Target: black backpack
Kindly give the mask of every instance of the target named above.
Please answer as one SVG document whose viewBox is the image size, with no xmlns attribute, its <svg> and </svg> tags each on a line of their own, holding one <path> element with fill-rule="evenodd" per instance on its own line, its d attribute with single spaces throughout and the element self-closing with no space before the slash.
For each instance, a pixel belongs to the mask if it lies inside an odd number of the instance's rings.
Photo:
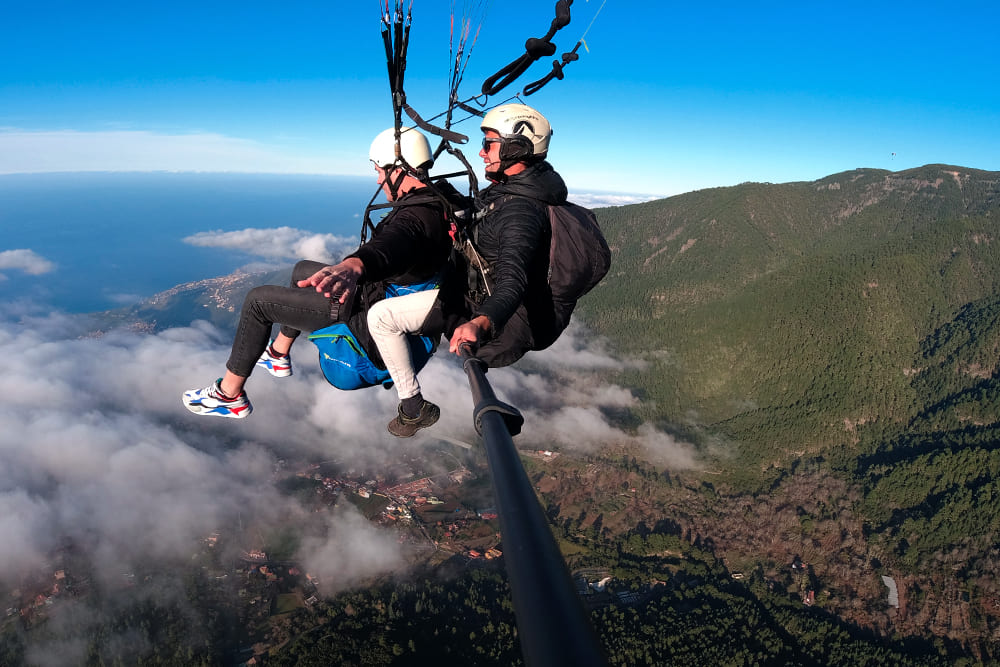
<svg viewBox="0 0 1000 667">
<path fill-rule="evenodd" d="M 492 368 L 509 365 L 522 357 L 528 351 L 545 349 L 555 342 L 568 325 L 578 300 L 600 282 L 610 268 L 611 257 L 609 248 L 592 211 L 576 204 L 551 205 L 539 200 L 533 200 L 538 207 L 546 210 L 551 228 L 548 272 L 548 305 L 539 310 L 539 302 L 535 301 L 531 309 L 523 302 L 497 336 L 479 348 L 476 355 Z M 480 304 L 493 284 L 492 268 L 475 250 L 467 239 L 459 247 L 469 266 L 469 299 Z M 484 213 L 492 211 L 505 198 L 491 204 Z"/>
<path fill-rule="evenodd" d="M 560 205 L 553 205 L 533 198 L 537 206 L 547 211 L 551 232 L 547 280 L 554 303 L 571 309 L 577 301 L 603 279 L 610 267 L 611 257 L 609 248 L 597 222 L 596 217 L 591 210 L 570 202 Z M 487 284 L 486 292 L 492 289 L 492 267 L 478 254 L 470 243 L 466 242 L 460 248 L 468 261 L 473 275 L 482 278 L 479 291 Z M 510 195 L 490 204 L 479 216 L 489 214 L 499 205 L 514 197 Z"/>
<path fill-rule="evenodd" d="M 547 205 L 551 229 L 550 259 L 548 273 L 548 281 L 554 302 L 574 303 L 601 281 L 610 268 L 611 256 L 610 250 L 597 222 L 595 214 L 591 210 L 568 201 L 562 205 Z"/>
</svg>

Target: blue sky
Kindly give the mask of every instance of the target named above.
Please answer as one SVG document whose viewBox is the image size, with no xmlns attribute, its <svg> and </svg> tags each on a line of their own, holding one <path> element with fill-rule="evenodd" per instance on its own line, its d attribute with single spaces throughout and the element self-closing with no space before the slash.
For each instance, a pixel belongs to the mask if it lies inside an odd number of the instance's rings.
<svg viewBox="0 0 1000 667">
<path fill-rule="evenodd" d="M 549 116 L 555 129 L 550 158 L 575 191 L 599 190 L 667 195 L 748 181 L 782 182 L 814 179 L 860 166 L 900 170 L 934 162 L 1000 171 L 1000 10 L 995 2 L 911 3 L 639 3 L 601 0 L 575 0 L 572 23 L 556 35 L 557 57 L 587 32 L 580 60 L 567 68 L 565 77 L 525 100 Z M 393 122 L 378 24 L 379 2 L 175 2 L 171 3 L 39 2 L 7 4 L 0 30 L 0 173 L 93 170 L 241 171 L 366 174 L 369 139 Z M 445 109 L 451 7 L 484 21 L 461 91 L 463 99 L 476 94 L 483 79 L 520 54 L 526 37 L 544 35 L 554 14 L 555 1 L 461 2 L 415 0 L 407 78 L 408 101 L 427 118 Z M 545 58 L 489 104 L 499 103 L 549 69 L 552 58 Z M 470 120 L 455 127 L 477 139 L 477 124 Z M 478 167 L 475 145 L 466 152 Z"/>
</svg>

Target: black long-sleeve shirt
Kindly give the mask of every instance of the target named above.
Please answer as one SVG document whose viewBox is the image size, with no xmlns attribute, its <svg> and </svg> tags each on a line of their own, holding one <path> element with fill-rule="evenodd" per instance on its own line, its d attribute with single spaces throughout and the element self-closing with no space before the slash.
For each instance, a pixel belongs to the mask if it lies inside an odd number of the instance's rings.
<svg viewBox="0 0 1000 667">
<path fill-rule="evenodd" d="M 450 225 L 442 203 L 432 199 L 424 187 L 405 194 L 399 201 L 399 205 L 377 224 L 370 240 L 349 256 L 359 258 L 364 265 L 364 281 L 369 283 L 383 280 L 403 285 L 421 283 L 435 276 L 446 263 L 453 243 L 449 235 Z"/>
</svg>

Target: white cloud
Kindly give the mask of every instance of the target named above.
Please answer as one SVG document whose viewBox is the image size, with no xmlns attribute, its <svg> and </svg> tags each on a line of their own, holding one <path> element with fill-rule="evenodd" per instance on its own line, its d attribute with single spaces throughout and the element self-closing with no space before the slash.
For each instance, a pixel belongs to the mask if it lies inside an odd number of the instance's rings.
<svg viewBox="0 0 1000 667">
<path fill-rule="evenodd" d="M 567 199 L 577 204 L 589 208 L 594 208 L 620 206 L 641 203 L 663 198 L 663 195 L 624 194 L 605 193 L 570 193 Z"/>
<path fill-rule="evenodd" d="M 105 292 L 106 297 L 113 303 L 124 306 L 134 304 L 145 298 L 144 295 L 139 294 L 135 294 L 115 292 Z"/>
<path fill-rule="evenodd" d="M 0 544 L 0 562 L 8 563 L 12 570 L 8 575 L 16 578 L 29 575 L 34 564 L 44 561 L 48 551 L 55 543 L 51 536 L 34 534 L 34 529 L 39 526 L 51 525 L 52 515 L 45 502 L 33 497 L 23 489 L 14 488 L 0 492 L 0 534 L 3 538 Z"/>
<path fill-rule="evenodd" d="M 282 525 L 306 512 L 293 500 L 275 490 L 271 466 L 280 453 L 351 457 L 356 450 L 366 460 L 386 460 L 389 434 L 345 440 L 337 431 L 307 419 L 318 396 L 335 392 L 307 370 L 296 383 L 252 379 L 261 415 L 241 424 L 189 415 L 180 402 L 181 391 L 211 382 L 224 363 L 228 337 L 203 324 L 150 336 L 116 331 L 99 338 L 78 337 L 85 328 L 77 319 L 51 316 L 25 319 L 18 324 L 0 321 L 0 335 L 8 344 L 26 347 L 0 374 L 0 461 L 0 561 L 5 563 L 0 579 L 9 583 L 45 562 L 42 556 L 58 545 L 73 543 L 117 574 L 146 561 L 173 562 L 187 560 L 197 539 L 223 526 L 235 526 L 238 517 L 265 525 Z M 390 414 L 394 405 L 388 396 L 378 412 Z M 371 416 L 355 413 L 347 420 L 371 422 Z"/>
<path fill-rule="evenodd" d="M 357 239 L 337 236 L 330 234 L 318 234 L 284 226 L 270 229 L 254 228 L 226 232 L 218 231 L 200 232 L 182 239 L 186 243 L 196 246 L 226 248 L 273 260 L 294 260 L 306 258 L 327 262 L 337 261 L 357 247 Z"/>
<path fill-rule="evenodd" d="M 338 505 L 336 509 L 328 518 L 325 533 L 322 537 L 310 537 L 305 539 L 300 550 L 300 557 L 308 572 L 319 579 L 318 587 L 322 593 L 329 595 L 343 587 L 345 582 L 355 581 L 403 568 L 404 562 L 394 538 L 367 521 L 355 508 Z"/>
<path fill-rule="evenodd" d="M 18 270 L 31 275 L 41 275 L 52 271 L 56 268 L 55 264 L 29 249 L 16 249 L 12 250 L 0 251 L 0 270 Z M 0 273 L 0 279 L 5 279 L 4 275 Z"/>
<path fill-rule="evenodd" d="M 654 465 L 671 469 L 690 469 L 696 465 L 696 459 L 694 450 L 689 444 L 679 441 L 671 435 L 656 430 L 646 423 L 639 427 L 638 441 L 648 461 Z"/>
<path fill-rule="evenodd" d="M 619 371 L 627 367 L 637 367 L 639 363 L 633 360 L 623 360 L 610 352 L 607 340 L 593 334 L 580 325 L 577 320 L 572 320 L 565 333 L 549 348 L 543 353 L 532 355 L 532 359 L 538 358 L 541 363 L 556 363 L 561 367 L 596 370 Z"/>
<path fill-rule="evenodd" d="M 312 157 L 294 154 L 282 148 L 248 140 L 211 133 L 161 134 L 145 131 L 105 131 L 85 132 L 72 130 L 34 131 L 0 128 L 0 173 L 34 173 L 76 171 L 189 171 L 212 172 L 343 174 L 359 173 L 358 159 L 342 159 L 338 157 Z"/>
</svg>

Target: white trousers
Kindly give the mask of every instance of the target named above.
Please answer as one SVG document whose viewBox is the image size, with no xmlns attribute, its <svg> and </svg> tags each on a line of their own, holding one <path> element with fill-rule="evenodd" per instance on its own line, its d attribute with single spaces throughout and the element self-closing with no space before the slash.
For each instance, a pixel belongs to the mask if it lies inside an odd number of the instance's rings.
<svg viewBox="0 0 1000 667">
<path fill-rule="evenodd" d="M 385 299 L 372 306 L 368 313 L 369 332 L 376 344 L 387 369 L 391 376 L 400 399 L 410 398 L 420 392 L 420 386 L 416 376 L 408 342 L 406 336 L 419 330 L 432 308 L 439 290 L 433 289 Z"/>
</svg>

